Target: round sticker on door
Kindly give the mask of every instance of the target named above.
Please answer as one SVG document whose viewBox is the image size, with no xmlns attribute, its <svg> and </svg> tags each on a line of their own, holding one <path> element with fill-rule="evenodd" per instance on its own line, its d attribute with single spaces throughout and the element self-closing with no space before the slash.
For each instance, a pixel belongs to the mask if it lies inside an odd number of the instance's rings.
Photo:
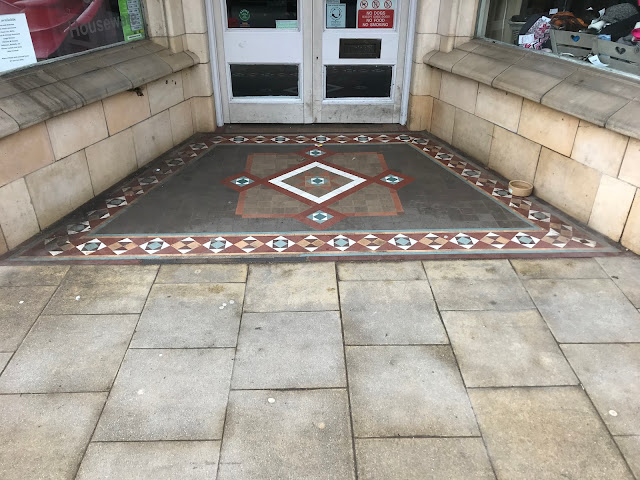
<svg viewBox="0 0 640 480">
<path fill-rule="evenodd" d="M 374 9 L 378 9 L 380 6 L 380 2 L 377 0 L 373 0 L 372 5 L 372 6 Z"/>
<path fill-rule="evenodd" d="M 393 6 L 393 2 L 390 0 L 385 0 L 384 5 L 385 8 L 388 9 L 392 8 Z"/>
<path fill-rule="evenodd" d="M 246 22 L 250 19 L 250 13 L 247 9 L 243 9 L 239 11 L 238 17 L 241 21 Z"/>
<path fill-rule="evenodd" d="M 363 9 L 367 9 L 369 5 L 368 0 L 361 0 L 360 4 L 360 8 Z"/>
</svg>

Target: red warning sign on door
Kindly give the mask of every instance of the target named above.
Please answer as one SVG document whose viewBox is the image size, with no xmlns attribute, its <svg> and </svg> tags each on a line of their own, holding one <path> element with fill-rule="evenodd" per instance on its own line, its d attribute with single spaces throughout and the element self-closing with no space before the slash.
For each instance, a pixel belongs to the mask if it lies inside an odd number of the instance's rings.
<svg viewBox="0 0 640 480">
<path fill-rule="evenodd" d="M 394 28 L 394 17 L 396 0 L 360 0 L 358 4 L 357 19 L 357 28 Z"/>
</svg>

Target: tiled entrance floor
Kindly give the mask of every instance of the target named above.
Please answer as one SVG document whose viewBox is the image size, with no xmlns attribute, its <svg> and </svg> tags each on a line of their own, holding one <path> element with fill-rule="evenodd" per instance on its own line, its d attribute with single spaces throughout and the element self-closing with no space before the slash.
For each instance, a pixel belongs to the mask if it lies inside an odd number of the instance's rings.
<svg viewBox="0 0 640 480">
<path fill-rule="evenodd" d="M 593 259 L 414 261 L 387 263 L 208 264 L 145 266 L 61 265 L 0 267 L 0 477 L 4 480 L 44 479 L 187 479 L 468 480 L 472 479 L 525 480 L 530 479 L 631 480 L 640 478 L 640 261 L 634 255 Z"/>
<path fill-rule="evenodd" d="M 446 149 L 433 139 L 405 133 L 382 134 L 288 135 L 201 135 L 159 159 L 79 211 L 17 253 L 13 260 L 100 261 L 171 261 L 177 259 L 310 259 L 442 256 L 546 256 L 597 255 L 616 252 L 616 248 L 578 226 L 534 198 L 514 198 L 499 179 Z"/>
</svg>

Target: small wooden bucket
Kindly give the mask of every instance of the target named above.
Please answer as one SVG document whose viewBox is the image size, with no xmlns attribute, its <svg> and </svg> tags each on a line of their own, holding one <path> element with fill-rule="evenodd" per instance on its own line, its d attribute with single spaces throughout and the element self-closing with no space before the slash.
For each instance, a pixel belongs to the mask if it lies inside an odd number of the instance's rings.
<svg viewBox="0 0 640 480">
<path fill-rule="evenodd" d="M 514 180 L 509 183 L 509 193 L 514 196 L 521 197 L 526 197 L 531 195 L 533 190 L 533 185 L 528 182 L 520 180 Z"/>
</svg>

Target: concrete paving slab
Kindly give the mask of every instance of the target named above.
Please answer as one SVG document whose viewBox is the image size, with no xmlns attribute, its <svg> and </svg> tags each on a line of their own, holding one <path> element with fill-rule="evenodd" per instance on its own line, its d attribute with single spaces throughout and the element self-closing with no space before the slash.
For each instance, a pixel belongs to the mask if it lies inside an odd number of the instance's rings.
<svg viewBox="0 0 640 480">
<path fill-rule="evenodd" d="M 530 298 L 518 279 L 512 280 L 485 280 L 472 278 L 466 279 L 442 280 L 430 280 L 436 301 L 440 310 L 522 310 L 535 308 Z"/>
<path fill-rule="evenodd" d="M 452 345 L 457 360 L 467 387 L 493 387 L 556 385 L 576 385 L 578 381 L 567 362 L 544 321 L 535 310 L 512 312 L 443 312 L 443 317 Z"/>
<path fill-rule="evenodd" d="M 69 266 L 59 265 L 38 265 L 34 266 L 0 266 L 0 286 L 58 286 L 69 269 Z"/>
<path fill-rule="evenodd" d="M 345 343 L 349 345 L 416 344 L 447 344 L 448 340 L 434 301 L 428 281 L 420 280 L 417 281 L 387 281 L 383 282 L 365 281 L 340 282 L 340 297 L 344 327 Z"/>
<path fill-rule="evenodd" d="M 94 435 L 94 440 L 105 441 L 196 440 L 221 440 L 233 360 L 233 349 L 214 349 L 162 350 L 148 349 L 144 350 L 129 350 L 121 367 Z"/>
<path fill-rule="evenodd" d="M 324 478 L 338 480 L 355 479 L 347 393 L 343 390 L 266 391 L 232 391 L 230 395 L 224 438 L 221 450 L 218 480 L 291 479 L 307 480 Z"/>
<path fill-rule="evenodd" d="M 109 285 L 89 284 L 85 285 L 71 284 L 66 285 L 62 284 L 48 305 L 44 313 L 48 315 L 85 315 L 108 314 L 139 314 L 142 310 L 151 286 L 137 284 L 123 285 L 113 284 Z"/>
<path fill-rule="evenodd" d="M 14 355 L 12 360 L 0 377 L 0 393 L 39 393 L 109 391 L 122 360 L 125 354 L 138 319 L 137 315 L 115 316 L 41 316 L 34 325 Z"/>
<path fill-rule="evenodd" d="M 81 394 L 17 395 L 0 395 L 0 436 L 3 440 L 0 444 L 0 476 L 3 480 L 48 479 L 72 480 L 74 477 L 101 411 L 106 397 L 106 393 L 85 393 Z"/>
<path fill-rule="evenodd" d="M 498 280 L 517 279 L 516 275 L 508 260 L 448 260 L 446 261 L 427 261 L 423 262 L 429 280 L 449 280 L 464 279 L 493 280 Z"/>
<path fill-rule="evenodd" d="M 112 479 L 125 480 L 195 480 L 216 479 L 220 442 L 216 441 L 192 442 L 172 442 L 106 442 L 90 443 L 75 480 L 108 480 Z"/>
<path fill-rule="evenodd" d="M 1 373 L 11 358 L 13 354 L 11 353 L 0 353 L 0 373 Z"/>
<path fill-rule="evenodd" d="M 413 261 L 408 261 L 404 262 L 396 262 L 392 263 L 386 262 L 349 262 L 337 264 L 338 277 L 340 281 L 385 281 L 408 280 L 426 280 L 426 275 L 421 262 Z"/>
<path fill-rule="evenodd" d="M 77 284 L 111 284 L 115 283 L 122 284 L 152 284 L 158 273 L 159 266 L 123 265 L 72 265 L 64 279 L 64 284 L 74 283 Z"/>
<path fill-rule="evenodd" d="M 640 478 L 640 436 L 619 436 L 614 438 L 619 447 L 629 466 L 636 477 L 636 478 Z"/>
<path fill-rule="evenodd" d="M 587 279 L 582 280 L 530 280 L 525 282 L 526 287 L 558 342 L 566 343 L 640 342 L 640 314 L 610 279 Z"/>
<path fill-rule="evenodd" d="M 50 286 L 39 286 L 37 287 L 0 287 L 0 325 L 0 352 L 12 352 L 17 348 L 57 288 Z"/>
<path fill-rule="evenodd" d="M 158 266 L 130 266 L 78 265 L 72 266 L 44 313 L 48 315 L 69 314 L 115 314 L 140 313 L 158 270 Z"/>
<path fill-rule="evenodd" d="M 514 259 L 510 262 L 520 277 L 527 279 L 573 279 L 596 278 L 608 278 L 608 276 L 595 259 L 591 258 L 558 258 L 556 259 L 534 259 L 530 260 L 522 259 Z"/>
<path fill-rule="evenodd" d="M 545 387 L 541 388 L 470 389 L 469 393 L 487 448 L 498 478 L 504 479 L 541 480 L 564 478 L 587 480 L 629 480 L 633 478 L 617 448 L 584 392 L 578 387 Z"/>
<path fill-rule="evenodd" d="M 385 480 L 392 479 L 415 480 L 490 480 L 495 479 L 482 439 L 478 438 L 404 438 L 400 439 L 356 439 L 356 455 L 358 467 L 358 479 L 363 480 Z"/>
<path fill-rule="evenodd" d="M 346 387 L 346 381 L 341 324 L 338 312 L 286 312 L 260 314 L 248 313 L 243 316 L 236 355 L 232 383 L 233 389 L 278 389 Z"/>
<path fill-rule="evenodd" d="M 334 310 L 339 310 L 335 265 L 331 263 L 316 263 L 312 264 L 274 264 L 250 265 L 245 300 L 245 312 L 313 311 Z"/>
<path fill-rule="evenodd" d="M 634 257 L 605 257 L 596 259 L 603 268 L 611 277 L 616 284 L 636 307 L 640 309 L 640 258 Z"/>
<path fill-rule="evenodd" d="M 452 352 L 449 346 L 415 346 L 377 347 L 346 347 L 347 367 L 355 437 L 439 436 L 472 436 L 480 434 Z"/>
<path fill-rule="evenodd" d="M 200 264 L 192 265 L 186 264 L 184 265 L 162 265 L 155 283 L 159 284 L 214 283 L 242 283 L 246 281 L 248 266 L 243 264 Z"/>
<path fill-rule="evenodd" d="M 132 348 L 190 348 L 235 347 L 239 328 L 244 292 L 244 284 L 191 284 L 177 285 L 170 284 L 166 285 L 153 285 L 132 341 Z"/>
<path fill-rule="evenodd" d="M 604 421 L 613 435 L 640 435 L 640 344 L 625 344 L 579 345 L 562 345 L 561 347 Z"/>
</svg>

